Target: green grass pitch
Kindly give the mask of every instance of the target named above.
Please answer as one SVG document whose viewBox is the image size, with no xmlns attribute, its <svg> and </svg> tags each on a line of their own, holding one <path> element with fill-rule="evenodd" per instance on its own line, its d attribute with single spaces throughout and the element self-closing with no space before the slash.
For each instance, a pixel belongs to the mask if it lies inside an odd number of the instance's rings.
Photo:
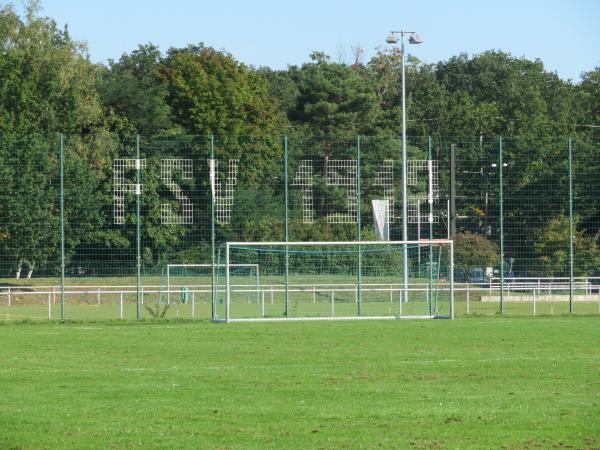
<svg viewBox="0 0 600 450">
<path fill-rule="evenodd" d="M 14 449 L 153 448 L 206 448 L 211 449 L 278 448 L 600 448 L 600 329 L 597 317 L 541 317 L 535 318 L 472 318 L 455 320 L 222 324 L 178 321 L 15 324 L 0 325 L 0 424 L 0 448 Z"/>
</svg>

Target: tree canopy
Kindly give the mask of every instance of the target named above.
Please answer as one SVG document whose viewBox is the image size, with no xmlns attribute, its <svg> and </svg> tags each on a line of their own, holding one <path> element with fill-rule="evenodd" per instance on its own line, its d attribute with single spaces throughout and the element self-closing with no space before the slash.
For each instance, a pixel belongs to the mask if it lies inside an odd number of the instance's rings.
<svg viewBox="0 0 600 450">
<path fill-rule="evenodd" d="M 346 212 L 351 202 L 343 172 L 326 174 L 326 162 L 356 157 L 356 135 L 362 135 L 363 201 L 367 211 L 370 200 L 381 197 L 384 169 L 392 170 L 400 148 L 401 120 L 401 57 L 399 50 L 379 50 L 369 61 L 362 61 L 360 50 L 352 62 L 333 61 L 324 52 L 314 51 L 307 62 L 280 70 L 243 64 L 228 52 L 200 43 L 162 50 L 149 42 L 105 65 L 90 62 L 85 44 L 72 39 L 67 28 L 59 29 L 54 19 L 39 16 L 39 2 L 29 1 L 23 18 L 10 5 L 0 6 L 0 174 L 4 183 L 0 195 L 0 252 L 16 265 L 51 266 L 57 262 L 59 133 L 65 133 L 69 200 L 67 253 L 70 260 L 129 258 L 136 242 L 132 230 L 109 221 L 115 206 L 115 161 L 132 161 L 138 134 L 145 156 L 143 212 L 159 222 L 166 197 L 176 209 L 185 195 L 196 203 L 194 228 L 172 223 L 166 227 L 145 223 L 144 261 L 150 265 L 175 254 L 193 258 L 206 249 L 188 249 L 185 242 L 209 240 L 206 222 L 211 213 L 207 161 L 213 148 L 221 160 L 217 173 L 223 183 L 237 168 L 227 163 L 239 160 L 237 214 L 218 231 L 222 239 L 234 236 L 257 240 L 281 236 L 283 135 L 291 136 L 290 156 L 291 202 L 298 209 L 291 212 L 290 230 L 301 238 L 354 238 L 352 229 L 327 222 L 326 207 Z M 407 54 L 406 75 L 409 158 L 424 161 L 429 146 L 440 165 L 440 190 L 448 190 L 449 145 L 459 146 L 458 208 L 459 254 L 466 268 L 494 263 L 499 239 L 498 200 L 498 137 L 505 136 L 505 229 L 515 237 L 506 239 L 506 254 L 527 250 L 546 273 L 563 273 L 568 191 L 567 135 L 576 139 L 574 193 L 577 212 L 576 247 L 593 263 L 576 266 L 578 273 L 592 273 L 597 260 L 600 213 L 596 167 L 600 156 L 600 65 L 582 75 L 580 83 L 564 80 L 544 67 L 544 63 L 495 50 L 473 55 L 463 54 L 430 64 Z M 181 167 L 165 173 L 162 165 L 165 158 L 194 159 L 186 176 Z M 305 226 L 302 207 L 314 205 L 319 232 Z M 295 178 L 301 170 L 311 170 L 310 195 L 321 196 L 313 205 L 307 194 L 309 187 Z M 131 180 L 126 180 L 124 199 L 131 202 Z M 425 188 L 422 181 L 411 186 L 411 195 Z M 386 193 L 398 199 L 401 194 L 397 185 Z M 169 175 L 177 189 L 164 188 Z M 309 158 L 316 166 L 301 166 Z"/>
</svg>

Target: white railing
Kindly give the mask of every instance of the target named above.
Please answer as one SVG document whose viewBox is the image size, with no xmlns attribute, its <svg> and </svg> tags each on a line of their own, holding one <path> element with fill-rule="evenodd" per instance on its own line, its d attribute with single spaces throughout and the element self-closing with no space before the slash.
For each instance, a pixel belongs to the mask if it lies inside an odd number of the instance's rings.
<svg viewBox="0 0 600 450">
<path fill-rule="evenodd" d="M 530 296 L 533 307 L 533 315 L 536 315 L 536 305 L 545 294 L 562 294 L 569 289 L 569 283 L 565 284 L 563 280 L 553 281 L 541 278 L 529 279 L 518 278 L 504 284 L 505 301 L 510 301 L 511 296 Z M 91 295 L 95 297 L 95 304 L 99 306 L 104 302 L 114 303 L 117 295 L 120 308 L 119 318 L 124 319 L 124 305 L 127 301 L 125 297 L 138 294 L 136 285 L 89 285 L 87 286 L 64 286 L 65 301 L 76 296 L 87 296 Z M 36 297 L 48 306 L 48 316 L 50 320 L 52 307 L 60 304 L 61 296 L 61 286 L 1 286 L 0 291 L 0 305 L 11 307 L 16 297 Z M 328 297 L 318 302 L 329 301 L 335 308 L 336 295 L 353 292 L 358 302 L 358 288 L 356 283 L 289 283 L 286 289 L 291 293 L 312 293 L 313 303 L 317 302 L 317 297 Z M 232 293 L 250 293 L 256 295 L 256 303 L 273 302 L 276 294 L 286 292 L 284 283 L 271 283 L 258 286 L 251 284 L 230 284 Z M 491 279 L 489 284 L 471 283 L 455 283 L 453 289 L 455 293 L 462 292 L 466 294 L 466 313 L 470 314 L 473 295 L 485 294 L 499 296 L 500 284 Z M 400 301 L 405 286 L 400 283 L 363 283 L 360 288 L 360 292 L 388 292 L 390 302 Z M 181 294 L 183 287 L 189 293 L 192 310 L 192 317 L 195 318 L 195 308 L 197 296 L 203 295 L 210 302 L 212 291 L 211 284 L 195 285 L 171 285 L 170 294 Z M 600 278 L 584 278 L 573 284 L 573 289 L 581 290 L 598 302 L 598 314 L 600 310 Z M 167 290 L 157 285 L 147 285 L 140 288 L 140 301 L 143 305 L 146 297 L 153 295 L 167 294 Z M 408 292 L 428 292 L 430 288 L 426 283 L 410 283 Z M 448 283 L 434 283 L 431 290 L 442 292 L 450 290 Z M 224 292 L 224 286 L 220 286 L 219 292 Z"/>
</svg>

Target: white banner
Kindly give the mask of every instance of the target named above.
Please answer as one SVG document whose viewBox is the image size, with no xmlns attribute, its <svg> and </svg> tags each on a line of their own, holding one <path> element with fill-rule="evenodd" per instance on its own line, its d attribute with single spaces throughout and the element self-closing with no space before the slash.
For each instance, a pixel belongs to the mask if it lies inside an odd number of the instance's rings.
<svg viewBox="0 0 600 450">
<path fill-rule="evenodd" d="M 375 231 L 380 241 L 389 241 L 389 225 L 390 221 L 389 214 L 389 200 L 372 200 L 373 215 Z"/>
</svg>

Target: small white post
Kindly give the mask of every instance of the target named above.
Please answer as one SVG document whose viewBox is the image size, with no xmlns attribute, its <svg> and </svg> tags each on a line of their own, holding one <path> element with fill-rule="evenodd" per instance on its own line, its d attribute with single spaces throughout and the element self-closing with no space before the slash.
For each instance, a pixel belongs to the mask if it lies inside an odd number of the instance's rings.
<svg viewBox="0 0 600 450">
<path fill-rule="evenodd" d="M 600 315 L 600 286 L 598 289 L 598 312 Z"/>
<path fill-rule="evenodd" d="M 333 317 L 335 316 L 334 303 L 334 292 L 332 289 L 331 294 L 331 316 Z"/>
<path fill-rule="evenodd" d="M 124 317 L 123 314 L 123 293 L 121 290 L 120 295 L 120 318 L 122 321 Z"/>
<path fill-rule="evenodd" d="M 170 292 L 171 288 L 170 283 L 170 266 L 171 265 L 167 264 L 167 304 L 170 304 Z"/>
<path fill-rule="evenodd" d="M 536 314 L 536 291 L 537 290 L 533 289 L 533 315 L 535 318 Z"/>
<path fill-rule="evenodd" d="M 257 270 L 256 277 L 256 298 L 257 304 L 259 303 L 261 299 L 260 288 L 260 280 L 259 269 L 257 265 L 256 272 Z"/>
<path fill-rule="evenodd" d="M 402 315 L 402 310 L 403 298 L 403 294 L 401 290 L 399 290 L 399 317 L 403 316 Z"/>
<path fill-rule="evenodd" d="M 586 278 L 585 281 L 586 291 L 586 295 L 590 295 L 591 293 L 591 284 L 588 278 Z"/>
<path fill-rule="evenodd" d="M 226 243 L 225 268 L 226 272 L 225 277 L 226 275 L 226 322 L 229 322 L 230 318 L 230 303 L 231 299 L 230 284 L 230 258 L 229 243 Z"/>
<path fill-rule="evenodd" d="M 316 302 L 316 288 L 313 284 L 313 304 L 317 303 Z"/>
<path fill-rule="evenodd" d="M 469 283 L 467 283 L 467 288 L 466 297 L 467 301 L 466 310 L 467 314 L 470 314 L 470 292 Z"/>
<path fill-rule="evenodd" d="M 393 303 L 393 287 L 391 284 L 389 294 L 390 303 Z"/>
<path fill-rule="evenodd" d="M 142 286 L 141 295 L 141 303 L 143 306 L 144 302 L 144 291 Z"/>
<path fill-rule="evenodd" d="M 48 296 L 48 320 L 51 320 L 51 294 L 49 291 Z"/>
<path fill-rule="evenodd" d="M 192 290 L 191 294 L 192 298 L 192 319 L 195 319 L 195 291 Z"/>
<path fill-rule="evenodd" d="M 261 297 L 261 318 L 264 318 L 265 308 L 265 293 L 263 289 Z"/>
<path fill-rule="evenodd" d="M 53 286 L 52 289 L 52 302 L 54 306 L 56 303 L 56 297 L 55 286 Z"/>
<path fill-rule="evenodd" d="M 450 318 L 454 320 L 455 312 L 455 306 L 454 283 L 454 242 L 450 240 L 450 266 L 449 270 L 450 292 Z"/>
<path fill-rule="evenodd" d="M 99 307 L 101 302 L 100 297 L 100 286 L 98 286 L 97 289 L 97 304 Z"/>
<path fill-rule="evenodd" d="M 8 306 L 11 307 L 12 302 L 12 298 L 11 289 L 12 288 L 8 287 Z"/>
<path fill-rule="evenodd" d="M 271 304 L 275 303 L 274 302 L 274 294 L 273 287 L 271 284 L 271 296 L 270 294 Z"/>
</svg>

